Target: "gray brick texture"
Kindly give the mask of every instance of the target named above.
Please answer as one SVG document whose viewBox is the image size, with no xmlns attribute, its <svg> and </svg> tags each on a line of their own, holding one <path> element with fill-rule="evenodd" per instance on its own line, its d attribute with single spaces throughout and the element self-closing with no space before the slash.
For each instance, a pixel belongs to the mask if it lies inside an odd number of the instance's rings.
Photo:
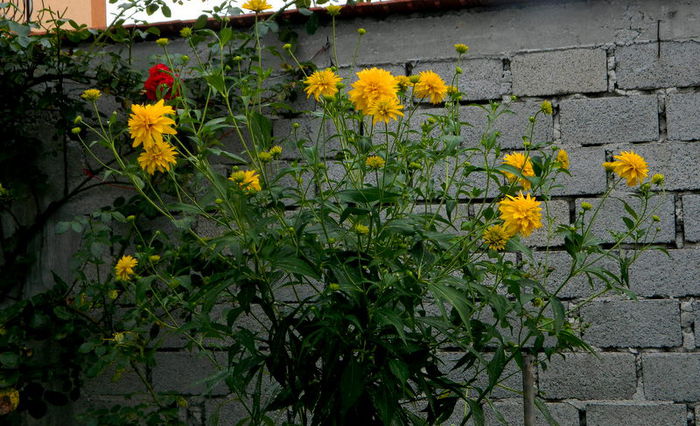
<svg viewBox="0 0 700 426">
<path fill-rule="evenodd" d="M 627 353 L 603 353 L 594 354 L 584 353 L 568 353 L 565 358 L 557 356 L 552 359 L 544 371 L 540 370 L 539 379 L 540 391 L 547 399 L 564 399 L 571 398 L 589 400 L 610 399 L 608 400 L 630 399 L 636 390 L 636 372 L 634 355 Z"/>
<path fill-rule="evenodd" d="M 624 426 L 628 425 L 641 426 L 687 426 L 687 410 L 685 405 L 665 403 L 648 403 L 630 402 L 622 404 L 608 403 L 590 404 L 586 406 L 586 414 L 587 426 Z"/>
<path fill-rule="evenodd" d="M 516 54 L 511 61 L 512 83 L 512 90 L 515 95 L 524 96 L 541 96 L 571 93 L 585 93 L 606 91 L 607 85 L 606 52 L 601 49 L 572 49 L 555 51 Z"/>
<path fill-rule="evenodd" d="M 592 345 L 605 348 L 622 347 L 673 347 L 682 345 L 682 339 L 679 302 L 671 300 L 655 300 L 641 301 L 625 300 L 621 301 L 597 301 L 585 306 L 581 309 L 581 319 L 589 325 L 584 334 L 584 338 Z"/>
<path fill-rule="evenodd" d="M 641 296 L 648 297 L 679 297 L 700 295 L 700 250 L 693 248 L 668 250 L 668 255 L 661 251 L 655 250 L 645 251 L 630 269 L 630 283 L 632 291 Z"/>
<path fill-rule="evenodd" d="M 228 393 L 227 387 L 222 381 L 210 387 L 204 380 L 218 371 L 212 362 L 206 358 L 203 354 L 183 352 L 163 352 L 156 355 L 156 365 L 153 370 L 152 374 L 153 386 L 155 390 L 160 392 L 175 391 L 179 393 L 197 395 L 201 394 L 216 395 L 224 395 Z M 223 354 L 216 357 L 219 364 L 226 360 Z"/>
<path fill-rule="evenodd" d="M 523 149 L 523 136 L 527 135 L 530 123 L 528 119 L 540 109 L 539 101 L 518 101 L 509 103 L 506 108 L 513 113 L 505 113 L 499 116 L 493 125 L 493 129 L 500 132 L 499 142 L 502 148 L 511 149 Z M 460 119 L 467 122 L 474 127 L 463 127 L 463 135 L 468 146 L 478 146 L 482 135 L 486 129 L 488 112 L 477 106 L 467 106 L 460 109 Z M 534 129 L 533 138 L 534 142 L 551 141 L 553 136 L 553 122 L 551 116 L 540 115 Z"/>
<path fill-rule="evenodd" d="M 597 98 L 591 99 L 568 99 L 560 102 L 560 116 L 561 136 L 563 143 L 578 145 L 595 145 L 611 143 L 655 141 L 659 138 L 658 113 L 658 103 L 656 95 L 636 95 L 638 96 Z"/>
<path fill-rule="evenodd" d="M 700 111 L 700 93 L 675 93 L 668 97 L 666 108 L 668 138 L 672 140 L 696 140 L 700 139 L 700 114 L 697 113 Z"/>
<path fill-rule="evenodd" d="M 647 400 L 661 400 L 683 402 L 700 401 L 700 353 L 650 353 L 642 355 L 642 367 L 644 378 L 644 395 Z"/>
<path fill-rule="evenodd" d="M 503 78 L 503 64 L 501 59 L 493 58 L 484 58 L 482 59 L 471 59 L 460 62 L 455 60 L 450 61 L 432 62 L 420 62 L 412 69 L 412 75 L 417 75 L 422 71 L 431 70 L 437 73 L 445 80 L 448 85 L 452 84 L 452 79 L 455 75 L 455 69 L 458 65 L 464 72 L 456 77 L 456 85 L 463 94 L 463 100 L 468 101 L 498 99 L 507 92 L 507 88 Z"/>
<path fill-rule="evenodd" d="M 686 42 L 662 42 L 660 46 L 655 42 L 618 47 L 615 52 L 617 85 L 624 89 L 646 89 L 694 86 L 700 84 L 700 43 L 690 41 Z"/>
<path fill-rule="evenodd" d="M 700 195 L 686 195 L 682 196 L 684 232 L 686 240 L 694 242 L 700 241 Z"/>
</svg>

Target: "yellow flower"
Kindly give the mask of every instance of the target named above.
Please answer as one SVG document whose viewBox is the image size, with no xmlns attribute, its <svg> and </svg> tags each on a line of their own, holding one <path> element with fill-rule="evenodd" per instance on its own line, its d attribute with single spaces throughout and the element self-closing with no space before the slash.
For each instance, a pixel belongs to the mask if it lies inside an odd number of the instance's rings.
<svg viewBox="0 0 700 426">
<path fill-rule="evenodd" d="M 568 154 L 564 149 L 560 149 L 557 154 L 556 159 L 556 161 L 560 164 L 560 168 L 566 170 L 568 170 L 570 165 Z"/>
<path fill-rule="evenodd" d="M 0 391 L 0 416 L 3 416 L 12 412 L 16 410 L 19 404 L 20 400 L 19 390 L 12 388 L 4 390 Z"/>
<path fill-rule="evenodd" d="M 118 280 L 124 281 L 128 281 L 133 274 L 134 276 L 134 268 L 138 265 L 138 261 L 133 257 L 129 255 L 125 255 L 120 258 L 114 268 Z"/>
<path fill-rule="evenodd" d="M 504 223 L 505 229 L 512 235 L 519 233 L 524 236 L 529 236 L 534 229 L 542 227 L 540 202 L 533 198 L 528 193 L 525 197 L 521 191 L 518 196 L 514 197 L 509 195 L 499 203 L 500 218 Z"/>
<path fill-rule="evenodd" d="M 365 225 L 359 224 L 357 224 L 353 226 L 353 230 L 357 233 L 363 235 L 365 235 L 369 233 L 369 227 L 368 227 Z"/>
<path fill-rule="evenodd" d="M 339 15 L 342 8 L 342 6 L 338 5 L 330 5 L 326 7 L 327 12 L 332 16 L 336 16 Z"/>
<path fill-rule="evenodd" d="M 469 49 L 469 47 L 467 45 L 459 43 L 454 45 L 455 50 L 460 54 L 466 54 Z"/>
<path fill-rule="evenodd" d="M 155 105 L 142 105 L 134 104 L 131 109 L 132 113 L 128 122 L 131 137 L 134 139 L 132 147 L 136 147 L 143 143 L 144 147 L 147 148 L 156 142 L 163 142 L 163 134 L 176 134 L 176 131 L 170 126 L 175 124 L 175 121 L 165 115 L 169 114 L 174 114 L 175 112 L 172 107 L 164 105 L 164 100 L 160 99 Z"/>
<path fill-rule="evenodd" d="M 395 77 L 398 88 L 400 91 L 404 91 L 409 87 L 413 85 L 413 84 L 408 76 L 397 76 Z"/>
<path fill-rule="evenodd" d="M 553 113 L 553 108 L 551 102 L 547 100 L 543 100 L 540 106 L 541 111 L 545 114 L 550 115 L 554 114 Z"/>
<path fill-rule="evenodd" d="M 643 157 L 631 151 L 624 151 L 613 157 L 617 161 L 603 163 L 603 165 L 606 169 L 610 170 L 627 181 L 627 186 L 634 186 L 640 184 L 648 174 L 648 167 L 646 162 Z"/>
<path fill-rule="evenodd" d="M 521 171 L 522 176 L 535 176 L 532 164 L 529 157 L 523 153 L 515 152 L 505 156 L 502 163 L 512 166 Z M 509 181 L 513 182 L 517 180 L 520 185 L 526 190 L 531 189 L 531 184 L 528 180 L 521 178 L 520 179 L 515 175 L 504 170 L 504 173 Z"/>
<path fill-rule="evenodd" d="M 101 91 L 97 89 L 86 89 L 81 95 L 82 98 L 89 101 L 94 101 L 98 100 L 101 96 Z"/>
<path fill-rule="evenodd" d="M 273 7 L 265 0 L 250 0 L 242 4 L 242 8 L 258 13 Z"/>
<path fill-rule="evenodd" d="M 316 101 L 319 101 L 321 96 L 334 96 L 338 91 L 337 84 L 342 81 L 342 78 L 338 76 L 330 69 L 327 69 L 315 72 L 306 78 L 304 82 L 307 86 L 305 90 L 308 98 L 313 95 Z"/>
<path fill-rule="evenodd" d="M 164 172 L 171 170 L 172 165 L 176 163 L 176 158 L 177 153 L 172 145 L 163 141 L 158 141 L 145 148 L 145 151 L 140 154 L 138 158 L 138 162 L 141 168 L 149 174 L 152 175 L 157 171 Z"/>
<path fill-rule="evenodd" d="M 425 98 L 429 98 L 431 103 L 436 104 L 442 102 L 447 92 L 447 86 L 440 76 L 432 71 L 424 71 L 419 74 L 419 80 L 414 89 L 414 96 L 415 96 L 421 99 Z"/>
<path fill-rule="evenodd" d="M 405 115 L 401 111 L 404 107 L 400 105 L 398 99 L 392 96 L 393 97 L 387 97 L 381 98 L 371 103 L 366 111 L 367 115 L 372 116 L 372 122 L 375 124 L 380 121 L 387 123 L 392 120 L 396 120 L 400 116 Z"/>
<path fill-rule="evenodd" d="M 282 146 L 276 145 L 269 149 L 269 153 L 274 157 L 276 157 L 280 156 L 283 150 Z"/>
<path fill-rule="evenodd" d="M 189 38 L 191 35 L 192 37 L 192 28 L 190 27 L 185 27 L 180 30 L 180 36 L 184 38 Z"/>
<path fill-rule="evenodd" d="M 374 169 L 379 169 L 384 167 L 385 163 L 385 161 L 382 157 L 378 156 L 371 156 L 366 159 L 365 163 L 367 167 Z"/>
<path fill-rule="evenodd" d="M 396 97 L 397 88 L 397 84 L 396 80 L 392 74 L 386 70 L 375 68 L 361 70 L 357 74 L 358 80 L 352 84 L 353 89 L 348 92 L 350 100 L 358 111 L 366 114 L 371 104 L 380 99 L 389 97 Z"/>
<path fill-rule="evenodd" d="M 169 39 L 165 38 L 160 38 L 156 40 L 156 44 L 157 44 L 162 47 L 164 47 L 168 45 L 169 43 Z"/>
<path fill-rule="evenodd" d="M 489 227 L 484 231 L 482 235 L 484 242 L 490 249 L 497 250 L 503 250 L 507 242 L 512 236 L 507 230 L 503 224 L 496 224 Z"/>
<path fill-rule="evenodd" d="M 656 185 L 660 185 L 664 183 L 665 177 L 663 174 L 654 174 L 651 180 L 652 184 Z"/>
<path fill-rule="evenodd" d="M 243 171 L 234 171 L 228 179 L 232 181 L 238 183 L 240 188 L 245 191 L 250 192 L 257 192 L 261 190 L 259 176 L 255 170 L 247 170 Z"/>
</svg>

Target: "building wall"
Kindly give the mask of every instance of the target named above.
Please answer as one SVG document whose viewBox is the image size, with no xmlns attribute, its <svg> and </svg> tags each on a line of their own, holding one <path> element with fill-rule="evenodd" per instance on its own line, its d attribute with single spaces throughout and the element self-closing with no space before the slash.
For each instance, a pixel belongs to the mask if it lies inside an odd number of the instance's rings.
<svg viewBox="0 0 700 426">
<path fill-rule="evenodd" d="M 470 103 L 519 98 L 511 104 L 517 116 L 501 123 L 505 147 L 517 149 L 522 126 L 541 99 L 551 100 L 556 108 L 553 116 L 544 120 L 539 131 L 570 152 L 573 176 L 553 200 L 562 222 L 576 216 L 582 201 L 596 201 L 610 183 L 600 164 L 622 149 L 633 149 L 648 159 L 652 172 L 666 175 L 668 192 L 661 196 L 659 231 L 654 242 L 667 248 L 670 256 L 654 251 L 644 255 L 631 272 L 631 289 L 639 295 L 638 301 L 616 296 L 597 300 L 580 311 L 581 320 L 590 323 L 585 338 L 600 351 L 597 355 L 577 354 L 554 358 L 547 370 L 539 369 L 536 379 L 539 393 L 561 425 L 594 426 L 627 425 L 700 425 L 700 205 L 700 112 L 700 5 L 695 1 L 668 0 L 546 1 L 420 14 L 340 20 L 337 27 L 341 71 L 348 75 L 357 28 L 366 28 L 358 63 L 369 66 L 379 65 L 398 73 L 414 73 L 430 68 L 448 77 L 455 66 L 454 42 L 471 46 L 459 83 Z M 236 405 L 225 398 L 225 391 L 217 388 L 210 397 L 196 396 L 196 387 L 189 386 L 207 374 L 207 364 L 196 356 L 181 350 L 176 342 L 158 355 L 158 365 L 145 372 L 157 391 L 178 390 L 189 400 L 182 417 L 190 424 L 210 423 L 218 410 L 222 424 L 233 424 L 240 415 Z M 134 390 L 126 376 L 121 383 L 111 383 L 108 376 L 86 388 L 86 403 L 119 400 L 119 395 Z M 300 58 L 313 58 L 319 66 L 331 65 L 324 46 L 331 29 L 323 26 L 314 36 L 300 35 Z M 518 396 L 499 391 L 496 406 L 511 424 L 522 424 L 522 411 Z M 573 303 L 586 297 L 591 291 L 583 284 L 568 289 L 564 298 Z M 151 42 L 137 47 L 137 55 L 146 67 L 155 48 Z M 603 222 L 613 227 L 621 225 L 620 214 L 609 210 Z M 566 255 L 559 246 L 553 248 L 552 258 L 564 267 Z M 283 136 L 290 123 L 278 120 L 276 136 Z M 464 105 L 462 111 L 465 118 L 475 117 L 474 108 Z M 452 418 L 458 425 L 461 413 L 458 408 Z M 519 387 L 517 374 L 510 385 Z M 171 51 L 183 45 L 173 42 Z M 313 119 L 298 119 L 305 124 Z"/>
</svg>

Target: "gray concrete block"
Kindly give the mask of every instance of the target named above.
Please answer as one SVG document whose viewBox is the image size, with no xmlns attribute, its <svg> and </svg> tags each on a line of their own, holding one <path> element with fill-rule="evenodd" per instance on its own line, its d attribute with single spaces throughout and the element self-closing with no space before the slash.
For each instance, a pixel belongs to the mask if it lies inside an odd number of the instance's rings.
<svg viewBox="0 0 700 426">
<path fill-rule="evenodd" d="M 598 277 L 591 275 L 590 278 L 584 274 L 580 273 L 571 278 L 565 284 L 564 282 L 570 273 L 572 259 L 565 251 L 541 251 L 534 254 L 535 264 L 525 263 L 524 266 L 533 279 L 539 281 L 547 291 L 553 294 L 558 291 L 557 296 L 561 299 L 567 299 L 588 297 L 604 289 L 606 284 Z M 605 258 L 593 264 L 594 267 L 599 267 L 614 272 L 619 270 L 618 266 L 606 258 Z M 589 261 L 593 261 L 593 256 Z"/>
<path fill-rule="evenodd" d="M 561 174 L 555 180 L 556 185 L 561 185 L 561 187 L 557 187 L 552 190 L 552 195 L 559 196 L 598 194 L 604 193 L 606 186 L 606 175 L 605 171 L 601 165 L 606 159 L 605 152 L 602 147 L 573 147 L 563 146 L 569 155 L 570 163 L 569 171 L 571 175 Z"/>
<path fill-rule="evenodd" d="M 700 195 L 694 194 L 689 194 L 682 197 L 683 212 L 684 234 L 687 241 L 697 242 L 700 241 Z"/>
<path fill-rule="evenodd" d="M 668 190 L 692 190 L 700 188 L 700 173 L 697 173 L 697 159 L 700 158 L 700 144 L 692 142 L 675 142 L 671 142 L 633 145 L 614 151 L 616 155 L 619 151 L 631 149 L 643 157 L 647 161 L 649 169 L 649 178 L 656 173 L 662 173 L 665 177 L 664 188 Z"/>
<path fill-rule="evenodd" d="M 642 366 L 645 398 L 649 400 L 668 400 L 680 402 L 700 401 L 700 353 L 650 353 L 642 355 Z"/>
<path fill-rule="evenodd" d="M 564 244 L 564 238 L 559 234 L 555 232 L 559 225 L 566 225 L 570 224 L 569 206 L 567 201 L 559 200 L 553 200 L 546 202 L 542 202 L 541 206 L 542 210 L 542 227 L 533 231 L 531 235 L 527 237 L 521 237 L 525 243 L 530 246 L 543 247 L 559 246 Z"/>
<path fill-rule="evenodd" d="M 675 204 L 672 194 L 663 194 L 652 199 L 647 215 L 659 215 L 660 222 L 653 222 L 650 217 L 640 226 L 644 228 L 649 224 L 649 231 L 645 238 L 647 242 L 666 243 L 675 242 Z M 609 231 L 626 233 L 627 229 L 622 219 L 623 216 L 629 216 L 620 200 L 611 196 L 605 202 L 599 212 L 591 229 L 593 234 L 603 242 L 609 243 L 616 241 Z M 638 214 L 642 212 L 640 201 L 628 194 L 622 193 L 616 193 L 612 195 L 624 199 Z M 602 199 L 578 199 L 576 205 L 576 211 L 581 212 L 581 202 L 589 202 L 594 207 L 586 216 L 585 223 L 588 224 L 592 214 L 599 205 Z M 628 236 L 624 241 L 633 241 Z"/>
<path fill-rule="evenodd" d="M 153 386 L 156 391 L 161 392 L 173 391 L 183 394 L 194 394 L 223 395 L 228 393 L 228 388 L 222 381 L 210 388 L 205 382 L 207 378 L 219 372 L 221 368 L 226 368 L 225 354 L 214 354 L 218 364 L 218 368 L 202 353 L 178 352 L 161 352 L 156 355 L 156 364 L 152 371 Z"/>
<path fill-rule="evenodd" d="M 87 395 L 122 395 L 138 393 L 146 393 L 147 389 L 145 384 L 141 380 L 136 372 L 131 367 L 117 368 L 113 366 L 109 366 L 94 378 L 86 378 L 80 393 Z M 142 376 L 146 378 L 145 370 L 141 369 Z"/>
<path fill-rule="evenodd" d="M 630 287 L 636 294 L 646 297 L 655 297 L 659 296 L 670 297 L 679 297 L 700 295 L 700 250 L 693 248 L 667 250 L 669 255 L 657 250 L 644 251 L 630 269 Z"/>
<path fill-rule="evenodd" d="M 607 353 L 603 352 L 594 355 L 586 353 L 568 353 L 564 359 L 556 355 L 548 364 L 547 370 L 540 368 L 539 380 L 540 390 L 545 397 L 551 399 L 564 399 L 569 398 L 597 400 L 602 399 L 629 399 L 636 391 L 636 371 L 634 355 L 626 353 Z"/>
<path fill-rule="evenodd" d="M 420 62 L 412 69 L 412 74 L 416 75 L 422 71 L 431 70 L 440 75 L 446 82 L 446 84 L 451 85 L 453 77 L 455 77 L 455 67 L 460 66 L 464 72 L 460 75 L 456 75 L 456 82 L 455 86 L 463 93 L 462 99 L 466 101 L 494 99 L 500 99 L 501 96 L 506 93 L 503 76 L 503 64 L 501 59 L 493 58 L 484 58 L 482 59 L 470 59 L 460 62 L 455 60 L 436 62 Z"/>
<path fill-rule="evenodd" d="M 283 147 L 283 158 L 296 159 L 300 158 L 299 149 L 297 145 L 297 141 L 303 141 L 303 147 L 318 147 L 319 155 L 322 158 L 335 156 L 341 148 L 341 144 L 337 137 L 333 137 L 336 133 L 333 123 L 327 118 L 308 116 L 302 116 L 292 119 L 280 119 L 273 121 L 273 129 L 272 131 L 275 143 Z M 300 124 L 298 128 L 292 127 L 296 123 Z"/>
<path fill-rule="evenodd" d="M 510 400 L 497 401 L 493 403 L 492 407 L 485 407 L 486 425 L 491 426 L 502 425 L 500 418 L 504 419 L 511 426 L 523 426 L 524 424 L 522 401 L 517 399 L 508 399 Z M 556 422 L 561 426 L 579 426 L 579 413 L 577 408 L 570 404 L 566 403 L 545 403 L 547 409 Z M 550 425 L 546 418 L 539 409 L 535 409 L 535 426 L 546 426 Z"/>
<path fill-rule="evenodd" d="M 636 301 L 625 300 L 621 301 L 595 301 L 581 308 L 581 319 L 589 325 L 584 332 L 584 339 L 593 346 L 602 347 L 674 347 L 682 345 L 682 338 L 679 302 L 671 300 L 640 300 Z"/>
<path fill-rule="evenodd" d="M 523 136 L 528 135 L 530 123 L 528 118 L 534 115 L 540 108 L 540 101 L 527 101 L 523 102 L 510 102 L 506 106 L 511 113 L 506 113 L 499 115 L 491 129 L 500 132 L 499 143 L 502 149 L 523 148 Z M 466 146 L 479 146 L 481 137 L 486 130 L 488 122 L 488 112 L 481 107 L 475 106 L 460 107 L 460 119 L 469 123 L 473 127 L 463 127 L 462 132 Z M 536 142 L 552 141 L 553 136 L 553 124 L 552 117 L 547 115 L 540 115 L 535 125 L 532 139 Z"/>
<path fill-rule="evenodd" d="M 582 93 L 599 92 L 607 90 L 607 79 L 606 52 L 602 49 L 572 49 L 566 50 L 516 54 L 511 62 L 513 93 L 517 95 L 532 96 L 552 95 L 570 93 Z"/>
<path fill-rule="evenodd" d="M 656 43 L 636 44 L 618 47 L 615 52 L 617 84 L 622 89 L 645 89 L 694 86 L 700 84 L 700 43 L 692 41 L 686 42 L 662 42 L 660 47 Z M 660 57 L 658 56 L 660 48 Z"/>
<path fill-rule="evenodd" d="M 623 404 L 607 403 L 594 403 L 586 405 L 586 418 L 588 426 L 623 426 L 627 425 L 642 426 L 685 426 L 687 423 L 687 410 L 685 405 L 666 403 L 631 402 Z"/>
<path fill-rule="evenodd" d="M 568 99 L 560 102 L 560 114 L 561 136 L 563 143 L 568 144 L 595 145 L 608 143 L 657 141 L 659 135 L 658 118 L 658 103 L 656 95 L 586 99 Z"/>
<path fill-rule="evenodd" d="M 669 96 L 666 107 L 668 138 L 672 140 L 696 140 L 700 139 L 700 114 L 697 113 L 700 111 L 700 93 L 676 93 Z"/>
</svg>

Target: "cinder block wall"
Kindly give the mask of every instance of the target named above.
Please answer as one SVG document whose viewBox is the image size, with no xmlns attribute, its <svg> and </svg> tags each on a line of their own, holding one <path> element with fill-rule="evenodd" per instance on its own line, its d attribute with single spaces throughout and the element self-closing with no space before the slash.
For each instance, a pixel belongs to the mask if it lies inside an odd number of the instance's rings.
<svg viewBox="0 0 700 426">
<path fill-rule="evenodd" d="M 449 78 L 455 66 L 454 42 L 471 46 L 458 85 L 467 94 L 461 114 L 465 120 L 480 123 L 481 115 L 467 103 L 518 98 L 510 107 L 517 113 L 499 121 L 504 147 L 518 149 L 527 119 L 542 99 L 551 100 L 556 108 L 553 117 L 546 117 L 536 130 L 539 138 L 551 138 L 570 153 L 572 175 L 555 197 L 553 210 L 564 223 L 575 217 L 582 201 L 595 202 L 609 183 L 600 164 L 622 149 L 633 149 L 647 159 L 653 172 L 665 174 L 669 191 L 663 197 L 658 214 L 661 218 L 655 242 L 669 249 L 670 257 L 655 251 L 644 255 L 631 272 L 631 289 L 639 295 L 637 302 L 619 296 L 598 300 L 579 312 L 582 320 L 591 324 L 586 333 L 587 340 L 601 351 L 596 355 L 578 354 L 555 358 L 546 371 L 538 371 L 537 386 L 553 415 L 562 425 L 598 426 L 623 425 L 700 425 L 700 247 L 700 172 L 700 4 L 693 0 L 528 1 L 435 13 L 339 20 L 337 29 L 341 72 L 351 76 L 351 57 L 358 27 L 367 29 L 357 62 L 363 66 L 380 66 L 400 74 L 413 74 L 429 68 Z M 222 424 L 234 424 L 239 412 L 220 388 L 210 397 L 195 397 L 199 387 L 192 385 L 205 375 L 208 365 L 194 355 L 179 351 L 177 342 L 159 353 L 158 365 L 146 372 L 156 390 L 179 390 L 190 402 L 182 417 L 190 424 L 209 423 L 218 409 Z M 313 58 L 319 66 L 331 65 L 325 45 L 331 29 L 323 26 L 314 36 L 300 34 L 299 58 Z M 85 393 L 94 402 L 115 400 L 135 387 L 109 383 L 108 376 Z M 501 392 L 495 406 L 511 424 L 522 424 L 522 409 L 517 395 Z M 564 297 L 574 303 L 590 294 L 590 289 L 581 282 L 566 289 Z M 619 213 L 612 208 L 602 222 L 611 227 L 622 226 Z M 553 249 L 551 260 L 565 269 L 567 258 L 560 246 Z M 136 47 L 145 68 L 154 45 Z M 275 125 L 276 136 L 284 137 L 290 123 L 280 119 Z M 313 128 L 313 121 L 302 117 L 303 128 Z M 459 407 L 452 418 L 458 424 L 462 411 Z M 510 385 L 519 387 L 517 375 Z M 498 424 L 492 414 L 488 422 Z"/>
</svg>

